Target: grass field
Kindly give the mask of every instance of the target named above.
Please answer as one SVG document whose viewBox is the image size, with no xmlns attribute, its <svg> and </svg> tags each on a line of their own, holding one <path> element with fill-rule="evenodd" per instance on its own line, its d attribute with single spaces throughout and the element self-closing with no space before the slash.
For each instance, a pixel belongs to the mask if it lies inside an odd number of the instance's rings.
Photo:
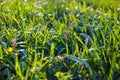
<svg viewBox="0 0 120 80">
<path fill-rule="evenodd" d="M 120 80 L 120 0 L 0 0 L 0 80 Z"/>
</svg>

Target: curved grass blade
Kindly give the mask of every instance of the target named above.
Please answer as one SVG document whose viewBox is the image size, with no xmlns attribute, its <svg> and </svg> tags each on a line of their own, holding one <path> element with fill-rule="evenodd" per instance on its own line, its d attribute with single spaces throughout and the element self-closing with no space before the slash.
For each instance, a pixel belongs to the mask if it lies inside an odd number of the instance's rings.
<svg viewBox="0 0 120 80">
<path fill-rule="evenodd" d="M 90 76 L 92 77 L 92 70 L 89 64 L 83 60 L 78 58 L 74 56 L 67 56 L 66 58 L 74 61 L 79 62 L 83 64 L 88 68 L 90 72 Z"/>
</svg>

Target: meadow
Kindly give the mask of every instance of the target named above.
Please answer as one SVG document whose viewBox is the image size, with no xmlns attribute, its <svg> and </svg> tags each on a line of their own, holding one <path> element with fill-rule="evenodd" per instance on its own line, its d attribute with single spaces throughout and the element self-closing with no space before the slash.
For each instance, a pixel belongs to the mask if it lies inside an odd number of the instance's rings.
<svg viewBox="0 0 120 80">
<path fill-rule="evenodd" d="M 120 80 L 120 0 L 0 0 L 0 80 Z"/>
</svg>

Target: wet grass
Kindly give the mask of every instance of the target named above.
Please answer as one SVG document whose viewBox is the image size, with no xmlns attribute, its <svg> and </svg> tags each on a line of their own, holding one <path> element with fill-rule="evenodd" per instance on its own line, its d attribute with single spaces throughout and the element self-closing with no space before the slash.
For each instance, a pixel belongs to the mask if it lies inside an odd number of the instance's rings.
<svg viewBox="0 0 120 80">
<path fill-rule="evenodd" d="M 120 78 L 120 38 L 120 1 L 118 0 L 60 0 L 18 0 L 20 1 L 14 0 L 0 0 L 0 80 L 47 80 L 45 79 L 52 80 L 119 80 Z"/>
</svg>

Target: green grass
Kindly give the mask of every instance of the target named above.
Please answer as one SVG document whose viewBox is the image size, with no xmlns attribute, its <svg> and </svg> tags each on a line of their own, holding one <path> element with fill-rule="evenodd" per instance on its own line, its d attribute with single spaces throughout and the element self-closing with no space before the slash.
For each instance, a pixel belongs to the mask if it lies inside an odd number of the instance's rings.
<svg viewBox="0 0 120 80">
<path fill-rule="evenodd" d="M 0 0 L 0 80 L 58 80 L 119 80 L 120 78 L 120 38 L 120 0 L 18 0 L 20 1 L 14 0 Z"/>
</svg>

